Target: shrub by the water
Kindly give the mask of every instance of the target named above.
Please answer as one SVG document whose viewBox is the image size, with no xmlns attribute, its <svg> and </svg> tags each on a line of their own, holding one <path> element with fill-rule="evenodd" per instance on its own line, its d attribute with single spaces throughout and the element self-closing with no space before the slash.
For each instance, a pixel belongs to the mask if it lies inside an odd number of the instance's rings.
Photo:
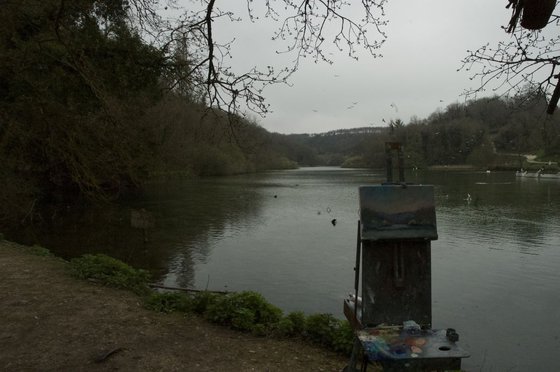
<svg viewBox="0 0 560 372">
<path fill-rule="evenodd" d="M 149 280 L 149 274 L 146 270 L 135 269 L 121 261 L 102 254 L 96 254 L 94 255 L 89 254 L 73 259 L 70 262 L 71 273 L 78 278 L 93 280 L 107 286 L 118 288 L 131 290 L 137 293 L 142 294 L 148 293 L 149 289 L 147 285 Z"/>
<path fill-rule="evenodd" d="M 226 325 L 238 330 L 249 331 L 254 331 L 258 334 L 262 334 L 275 328 L 282 317 L 282 311 L 277 307 L 267 302 L 261 294 L 249 291 L 225 295 L 220 297 L 213 303 L 208 305 L 205 314 L 206 318 L 213 322 Z"/>
<path fill-rule="evenodd" d="M 295 311 L 288 314 L 288 315 L 281 319 L 278 325 L 278 331 L 280 335 L 289 337 L 296 336 L 302 336 L 305 330 L 305 325 L 306 319 L 305 314 L 301 311 Z"/>
<path fill-rule="evenodd" d="M 292 321 L 286 317 L 284 317 L 279 321 L 277 329 L 279 335 L 284 336 L 288 336 L 288 337 L 298 335 L 294 331 L 294 325 Z"/>
<path fill-rule="evenodd" d="M 336 351 L 342 352 L 347 354 L 351 353 L 353 340 L 353 331 L 348 321 L 336 319 L 335 317 L 330 314 L 314 314 L 307 317 L 305 325 L 305 333 L 311 340 L 331 348 Z"/>
<path fill-rule="evenodd" d="M 186 294 L 182 293 L 168 293 L 170 292 L 160 293 L 154 292 L 147 297 L 145 301 L 145 307 L 152 310 L 165 313 L 169 313 L 177 311 L 182 312 L 189 312 L 193 311 L 194 303 L 193 299 Z"/>
<path fill-rule="evenodd" d="M 307 317 L 305 325 L 305 330 L 307 337 L 316 342 L 326 345 L 332 345 L 333 335 L 338 325 L 338 320 L 333 315 L 329 314 L 313 314 Z"/>
<path fill-rule="evenodd" d="M 332 339 L 332 343 L 331 347 L 336 351 L 349 355 L 352 351 L 354 335 L 354 332 L 350 324 L 347 320 L 339 320 L 338 326 L 335 330 Z"/>
<path fill-rule="evenodd" d="M 204 314 L 209 306 L 213 305 L 218 299 L 220 295 L 205 291 L 203 292 L 199 292 L 194 295 L 192 301 L 193 311 L 198 314 Z"/>
<path fill-rule="evenodd" d="M 54 257 L 54 256 L 50 250 L 46 248 L 36 245 L 32 245 L 34 246 L 29 247 L 28 250 L 31 254 L 38 256 L 47 257 Z"/>
<path fill-rule="evenodd" d="M 293 311 L 295 312 L 290 312 L 286 317 L 291 321 L 294 326 L 294 332 L 297 334 L 302 334 L 305 330 L 306 317 L 303 311 Z"/>
</svg>

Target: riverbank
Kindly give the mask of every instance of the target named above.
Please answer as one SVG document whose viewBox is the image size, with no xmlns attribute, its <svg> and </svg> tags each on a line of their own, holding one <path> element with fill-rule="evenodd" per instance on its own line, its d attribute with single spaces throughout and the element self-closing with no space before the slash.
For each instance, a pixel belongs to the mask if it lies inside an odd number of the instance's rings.
<svg viewBox="0 0 560 372">
<path fill-rule="evenodd" d="M 4 370 L 85 371 L 123 370 L 148 371 L 340 371 L 346 363 L 345 357 L 294 339 L 280 340 L 257 337 L 211 324 L 195 315 L 155 313 L 144 308 L 139 298 L 131 292 L 104 287 L 72 278 L 67 273 L 66 262 L 55 258 L 32 254 L 34 249 L 5 241 L 0 241 L 0 317 L 2 324 L 0 331 L 0 369 Z"/>
</svg>

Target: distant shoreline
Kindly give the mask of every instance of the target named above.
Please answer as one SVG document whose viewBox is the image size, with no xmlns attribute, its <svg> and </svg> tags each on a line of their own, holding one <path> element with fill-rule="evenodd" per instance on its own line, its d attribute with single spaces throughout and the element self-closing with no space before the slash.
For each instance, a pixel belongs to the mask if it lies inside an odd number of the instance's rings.
<svg viewBox="0 0 560 372">
<path fill-rule="evenodd" d="M 479 168 L 472 165 L 464 164 L 460 165 L 435 165 L 429 166 L 425 169 L 430 170 L 475 170 L 479 169 Z"/>
</svg>

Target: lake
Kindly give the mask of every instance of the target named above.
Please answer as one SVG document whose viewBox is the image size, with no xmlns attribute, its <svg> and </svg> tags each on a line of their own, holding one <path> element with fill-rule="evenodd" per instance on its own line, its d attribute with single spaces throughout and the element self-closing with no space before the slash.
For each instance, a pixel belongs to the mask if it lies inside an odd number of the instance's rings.
<svg viewBox="0 0 560 372">
<path fill-rule="evenodd" d="M 285 311 L 302 310 L 309 313 L 328 312 L 342 318 L 342 300 L 353 291 L 358 207 L 358 186 L 383 182 L 385 173 L 366 170 L 319 167 L 241 176 L 208 178 L 150 185 L 144 194 L 115 205 L 92 208 L 75 206 L 53 209 L 40 227 L 5 234 L 15 240 L 40 243 L 66 259 L 87 252 L 104 252 L 140 267 L 147 268 L 165 285 L 228 291 L 256 290 Z M 473 355 L 463 361 L 463 369 L 470 371 L 550 371 L 559 369 L 556 352 L 560 349 L 560 216 L 560 180 L 517 179 L 512 172 L 419 172 L 407 174 L 407 182 L 434 184 L 439 240 L 432 242 L 432 296 L 434 328 L 455 328 L 460 335 L 460 344 Z M 154 226 L 144 233 L 130 225 L 130 211 L 144 208 L 153 218 Z"/>
</svg>

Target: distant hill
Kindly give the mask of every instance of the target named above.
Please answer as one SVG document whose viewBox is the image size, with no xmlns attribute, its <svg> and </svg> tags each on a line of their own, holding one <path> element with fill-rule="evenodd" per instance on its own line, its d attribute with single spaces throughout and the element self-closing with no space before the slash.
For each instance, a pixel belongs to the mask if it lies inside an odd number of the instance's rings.
<svg viewBox="0 0 560 372">
<path fill-rule="evenodd" d="M 312 137 L 318 137 L 316 136 L 323 137 L 333 136 L 348 135 L 352 135 L 375 134 L 381 134 L 386 133 L 389 128 L 387 127 L 358 127 L 360 128 L 340 129 L 334 130 L 326 132 L 313 134 L 308 135 Z"/>
<path fill-rule="evenodd" d="M 364 152 L 364 148 L 370 142 L 373 137 L 383 135 L 389 132 L 387 127 L 358 127 L 360 128 L 340 129 L 321 133 L 305 134 L 293 134 L 285 136 L 286 140 L 297 145 L 311 150 L 314 154 L 313 161 L 302 164 L 298 159 L 292 159 L 303 165 L 342 165 L 346 159 L 360 155 Z"/>
<path fill-rule="evenodd" d="M 407 123 L 398 119 L 390 122 L 388 127 L 363 127 L 333 130 L 324 133 L 280 135 L 276 139 L 284 144 L 280 153 L 300 166 L 327 165 L 340 165 L 350 167 L 383 167 L 385 155 L 384 143 L 389 140 L 403 143 L 407 166 L 420 167 L 454 165 L 471 165 L 484 169 L 500 169 L 526 167 L 520 154 L 538 154 L 539 160 L 555 162 L 560 160 L 560 115 L 545 116 L 547 100 L 543 95 L 526 94 L 508 98 L 498 97 L 488 97 L 460 104 L 455 103 L 442 110 L 438 110 L 425 119 L 416 118 Z"/>
</svg>

